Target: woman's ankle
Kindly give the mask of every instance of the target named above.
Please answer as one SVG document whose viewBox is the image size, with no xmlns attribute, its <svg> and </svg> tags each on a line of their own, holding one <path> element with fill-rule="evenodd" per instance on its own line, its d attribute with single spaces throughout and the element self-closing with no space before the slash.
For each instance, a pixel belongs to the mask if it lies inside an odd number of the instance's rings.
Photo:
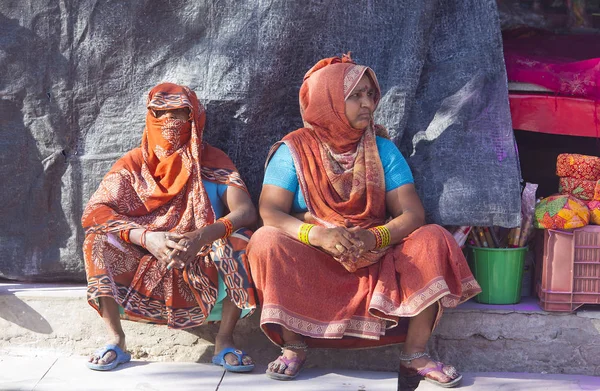
<svg viewBox="0 0 600 391">
<path fill-rule="evenodd" d="M 110 343 L 115 344 L 121 348 L 121 349 L 125 349 L 126 347 L 126 341 L 125 334 L 123 333 L 112 333 L 109 339 Z"/>
</svg>

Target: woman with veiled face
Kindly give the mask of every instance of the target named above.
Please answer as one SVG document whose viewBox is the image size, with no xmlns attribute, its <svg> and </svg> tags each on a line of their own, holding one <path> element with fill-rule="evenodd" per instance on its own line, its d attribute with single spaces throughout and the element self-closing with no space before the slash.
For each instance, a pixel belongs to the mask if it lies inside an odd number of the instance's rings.
<svg viewBox="0 0 600 391">
<path fill-rule="evenodd" d="M 251 270 L 262 306 L 261 327 L 270 340 L 282 348 L 282 354 L 268 365 L 267 374 L 272 379 L 286 380 L 295 378 L 305 363 L 308 347 L 358 348 L 403 343 L 400 371 L 406 376 L 419 375 L 443 387 L 455 387 L 462 379 L 454 367 L 433 361 L 426 352 L 426 344 L 444 309 L 458 305 L 480 292 L 458 244 L 445 229 L 436 225 L 425 225 L 423 208 L 414 186 L 411 171 L 397 147 L 387 138 L 385 129 L 372 121 L 381 95 L 375 73 L 368 67 L 356 64 L 347 56 L 322 59 L 306 75 L 300 91 L 300 109 L 305 126 L 290 133 L 272 147 L 268 159 L 259 208 L 264 225 L 252 237 L 248 249 Z"/>
<path fill-rule="evenodd" d="M 87 300 L 105 320 L 108 330 L 108 343 L 89 358 L 88 367 L 95 370 L 110 370 L 130 360 L 131 356 L 126 350 L 125 336 L 119 318 L 165 324 L 172 329 L 192 328 L 211 321 L 221 321 L 215 344 L 213 363 L 235 372 L 249 372 L 255 367 L 248 354 L 234 347 L 233 331 L 238 319 L 252 313 L 256 306 L 254 289 L 249 271 L 245 249 L 251 234 L 247 227 L 255 224 L 256 212 L 244 184 L 231 160 L 221 151 L 202 141 L 206 113 L 193 91 L 186 87 L 164 82 L 150 90 L 147 102 L 146 126 L 143 133 L 141 146 L 129 152 L 115 163 L 87 204 L 81 221 L 87 234 L 83 246 L 88 285 Z"/>
</svg>

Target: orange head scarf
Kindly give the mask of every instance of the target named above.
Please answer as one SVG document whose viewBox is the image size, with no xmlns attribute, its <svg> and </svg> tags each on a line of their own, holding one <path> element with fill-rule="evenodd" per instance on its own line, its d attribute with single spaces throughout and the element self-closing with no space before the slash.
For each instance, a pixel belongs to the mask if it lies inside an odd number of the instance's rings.
<svg viewBox="0 0 600 391">
<path fill-rule="evenodd" d="M 300 186 L 309 210 L 316 220 L 325 226 L 343 225 L 347 222 L 366 228 L 384 223 L 386 217 L 385 196 L 385 179 L 376 143 L 376 127 L 373 123 L 365 130 L 353 129 L 345 115 L 345 101 L 365 73 L 369 76 L 376 90 L 375 105 L 379 102 L 381 94 L 375 74 L 370 68 L 356 64 L 347 56 L 323 59 L 309 70 L 300 89 L 300 109 L 305 126 L 289 134 L 281 140 L 290 148 L 295 164 Z M 278 148 L 278 143 L 272 149 L 271 154 Z"/>
<path fill-rule="evenodd" d="M 149 211 L 167 202 L 180 192 L 187 183 L 191 172 L 191 165 L 194 160 L 198 162 L 201 160 L 201 146 L 206 114 L 195 93 L 187 87 L 169 83 L 164 83 L 156 86 L 149 93 L 147 103 L 146 127 L 142 137 L 142 151 L 144 162 L 149 174 L 153 177 L 156 184 L 155 191 L 144 201 Z M 190 119 L 185 121 L 163 117 L 157 119 L 153 114 L 153 110 L 171 110 L 180 108 L 190 108 Z"/>
<path fill-rule="evenodd" d="M 333 57 L 320 60 L 305 74 L 303 83 L 300 90 L 300 109 L 305 126 L 314 129 L 316 136 L 333 151 L 342 153 L 354 150 L 364 134 L 364 130 L 358 130 L 351 127 L 345 113 L 345 101 L 356 86 L 364 74 L 367 73 L 376 91 L 375 96 L 375 109 L 380 99 L 380 88 L 375 73 L 368 67 L 355 64 L 348 54 L 341 57 Z"/>
<path fill-rule="evenodd" d="M 130 227 L 142 226 L 154 230 L 176 230 L 180 232 L 187 232 L 213 223 L 215 215 L 201 179 L 246 189 L 234 165 L 225 153 L 202 141 L 206 114 L 195 93 L 187 87 L 169 83 L 162 83 L 153 88 L 148 95 L 146 123 L 140 148 L 133 149 L 115 163 L 86 206 L 81 222 L 87 233 L 98 232 L 110 232 Z M 154 116 L 152 110 L 170 110 L 180 108 L 190 108 L 190 117 L 187 121 Z"/>
</svg>

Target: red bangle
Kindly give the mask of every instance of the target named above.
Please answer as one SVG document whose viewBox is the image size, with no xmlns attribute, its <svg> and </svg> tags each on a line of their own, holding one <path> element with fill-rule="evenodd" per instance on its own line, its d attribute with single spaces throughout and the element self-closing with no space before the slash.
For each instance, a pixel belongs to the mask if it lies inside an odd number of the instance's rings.
<svg viewBox="0 0 600 391">
<path fill-rule="evenodd" d="M 376 227 L 372 227 L 374 228 L 367 229 L 374 235 L 376 243 L 375 248 L 381 248 L 381 247 L 383 240 L 381 233 Z"/>
<path fill-rule="evenodd" d="M 127 243 L 131 243 L 130 238 L 130 233 L 131 229 L 124 229 L 126 230 L 121 230 L 119 233 L 120 238 L 125 242 Z"/>
<path fill-rule="evenodd" d="M 140 245 L 145 249 L 147 249 L 146 244 L 146 235 L 148 231 L 148 229 L 144 229 L 140 237 Z"/>
<path fill-rule="evenodd" d="M 225 227 L 225 233 L 223 237 L 222 235 L 222 238 L 226 238 L 230 236 L 233 232 L 233 223 L 229 220 L 225 218 L 220 218 L 216 221 L 219 222 L 221 222 Z"/>
</svg>

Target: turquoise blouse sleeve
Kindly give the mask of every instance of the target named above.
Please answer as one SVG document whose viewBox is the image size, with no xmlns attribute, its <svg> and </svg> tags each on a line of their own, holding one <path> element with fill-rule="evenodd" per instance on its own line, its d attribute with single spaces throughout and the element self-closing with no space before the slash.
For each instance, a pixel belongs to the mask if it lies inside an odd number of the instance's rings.
<svg viewBox="0 0 600 391">
<path fill-rule="evenodd" d="M 282 143 L 273 155 L 266 169 L 263 184 L 274 185 L 283 188 L 295 194 L 298 190 L 299 184 L 294 163 L 289 149 L 286 145 Z"/>
<path fill-rule="evenodd" d="M 413 184 L 414 181 L 412 173 L 408 164 L 394 143 L 390 140 L 381 137 L 377 137 L 376 141 L 385 176 L 386 192 L 393 190 L 405 184 Z"/>
</svg>

